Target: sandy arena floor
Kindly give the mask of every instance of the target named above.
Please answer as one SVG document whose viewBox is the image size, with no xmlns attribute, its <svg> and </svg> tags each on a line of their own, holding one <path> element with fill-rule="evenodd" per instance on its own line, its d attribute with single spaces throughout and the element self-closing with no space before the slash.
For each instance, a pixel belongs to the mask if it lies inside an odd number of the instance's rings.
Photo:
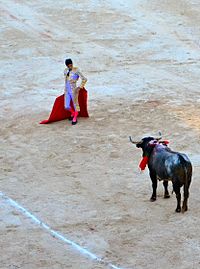
<svg viewBox="0 0 200 269">
<path fill-rule="evenodd" d="M 114 268 L 127 269 L 200 269 L 200 92 L 199 88 L 200 82 L 200 1 L 185 0 L 178 4 L 176 0 L 162 1 L 155 0 L 125 1 L 72 1 L 68 5 L 65 0 L 31 1 L 3 0 L 0 5 L 1 9 L 1 61 L 0 118 L 1 122 L 0 165 L 1 170 L 0 185 L 0 269 L 63 269 L 67 268 L 80 269 Z M 184 214 L 175 214 L 176 198 L 174 193 L 169 200 L 163 199 L 163 189 L 161 182 L 158 187 L 158 199 L 155 203 L 148 202 L 151 195 L 151 184 L 147 170 L 140 174 L 138 166 L 142 153 L 128 141 L 129 134 L 137 140 L 148 134 L 158 136 L 158 130 L 162 132 L 164 138 L 169 140 L 172 149 L 186 153 L 192 161 L 194 169 L 189 201 L 189 211 Z M 67 120 L 47 125 L 39 125 L 40 121 L 48 117 L 55 97 L 63 93 L 63 77 L 64 61 L 65 57 L 71 57 L 88 79 L 87 87 L 89 96 L 89 119 L 80 119 L 77 125 L 73 127 Z M 53 236 L 11 205 L 2 194 L 11 198 L 52 228 L 64 236 L 102 258 L 102 261 L 95 261 Z"/>
</svg>

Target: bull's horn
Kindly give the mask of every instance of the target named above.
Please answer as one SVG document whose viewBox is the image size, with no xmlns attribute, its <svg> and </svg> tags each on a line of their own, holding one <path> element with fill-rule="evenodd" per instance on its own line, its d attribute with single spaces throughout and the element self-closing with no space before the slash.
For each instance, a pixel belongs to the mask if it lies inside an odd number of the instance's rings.
<svg viewBox="0 0 200 269">
<path fill-rule="evenodd" d="M 160 131 L 159 131 L 158 135 L 159 133 L 159 137 L 158 137 L 154 139 L 158 141 L 162 139 L 162 135 Z"/>
<path fill-rule="evenodd" d="M 158 141 L 162 139 L 162 137 L 158 137 L 154 139 Z"/>
<path fill-rule="evenodd" d="M 129 139 L 131 143 L 136 144 L 141 143 L 141 141 L 133 141 L 130 135 L 129 138 Z"/>
</svg>

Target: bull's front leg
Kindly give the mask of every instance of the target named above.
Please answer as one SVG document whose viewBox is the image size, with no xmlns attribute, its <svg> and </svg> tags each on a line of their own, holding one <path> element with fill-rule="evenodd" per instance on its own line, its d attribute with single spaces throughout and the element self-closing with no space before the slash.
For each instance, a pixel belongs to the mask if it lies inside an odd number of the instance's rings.
<svg viewBox="0 0 200 269">
<path fill-rule="evenodd" d="M 150 172 L 150 177 L 152 181 L 152 187 L 153 191 L 152 195 L 150 199 L 150 201 L 154 202 L 156 200 L 157 196 L 156 192 L 157 188 L 157 177 L 155 172 L 151 171 Z"/>
<path fill-rule="evenodd" d="M 168 190 L 168 181 L 165 181 L 164 179 L 163 183 L 164 189 L 164 198 L 170 198 L 170 196 Z"/>
</svg>

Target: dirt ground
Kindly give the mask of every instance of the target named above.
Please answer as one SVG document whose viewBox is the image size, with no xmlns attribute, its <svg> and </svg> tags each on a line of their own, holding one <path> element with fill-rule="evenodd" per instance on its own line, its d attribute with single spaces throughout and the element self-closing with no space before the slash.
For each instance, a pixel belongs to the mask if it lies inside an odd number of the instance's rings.
<svg viewBox="0 0 200 269">
<path fill-rule="evenodd" d="M 70 3 L 38 0 L 31 3 L 27 1 L 4 0 L 1 4 L 1 61 L 0 118 L 1 122 L 0 165 L 0 220 L 0 269 L 37 269 L 61 269 L 68 268 L 79 269 L 115 268 L 132 269 L 196 269 L 200 268 L 200 132 L 200 29 L 200 1 L 194 1 L 161 1 L 128 1 L 74 1 Z M 186 153 L 193 163 L 193 176 L 190 190 L 189 209 L 185 214 L 175 213 L 176 197 L 172 193 L 170 199 L 164 199 L 162 182 L 158 186 L 158 200 L 152 204 L 149 200 L 152 190 L 147 168 L 142 174 L 138 168 L 142 153 L 129 142 L 129 135 L 137 140 L 146 135 L 158 136 L 158 131 L 162 132 L 164 138 L 170 141 L 169 146 L 174 150 Z M 77 126 L 72 126 L 68 120 L 40 126 L 40 121 L 48 117 L 55 97 L 63 93 L 63 78 L 64 60 L 67 56 L 71 57 L 88 79 L 87 87 L 89 96 L 88 105 L 90 117 L 86 119 L 80 118 Z M 102 258 L 101 262 L 90 259 L 61 240 L 55 238 L 10 204 L 3 195 L 8 196 L 52 228 L 79 245 Z"/>
</svg>

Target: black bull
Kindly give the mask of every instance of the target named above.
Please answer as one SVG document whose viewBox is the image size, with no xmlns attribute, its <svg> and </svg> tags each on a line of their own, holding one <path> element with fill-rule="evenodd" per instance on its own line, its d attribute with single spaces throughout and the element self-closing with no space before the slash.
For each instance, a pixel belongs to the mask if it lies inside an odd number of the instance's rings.
<svg viewBox="0 0 200 269">
<path fill-rule="evenodd" d="M 141 141 L 137 142 L 132 141 L 131 136 L 129 140 L 137 146 L 137 147 L 142 149 L 143 153 L 143 157 L 148 156 L 149 158 L 148 165 L 150 177 L 152 181 L 153 192 L 150 200 L 155 202 L 156 198 L 157 180 L 163 180 L 164 190 L 164 197 L 169 199 L 168 184 L 168 180 L 172 181 L 173 189 L 176 194 L 177 202 L 177 206 L 175 211 L 178 212 L 182 211 L 183 213 L 188 210 L 187 202 L 189 195 L 189 187 L 191 182 L 192 174 L 192 165 L 189 159 L 185 154 L 177 152 L 172 151 L 166 144 L 161 141 L 159 141 L 161 138 L 156 139 L 152 137 L 144 137 Z M 181 209 L 181 194 L 180 190 L 183 185 L 184 192 L 184 198 L 183 203 Z M 152 146 L 152 142 L 156 144 Z"/>
</svg>

